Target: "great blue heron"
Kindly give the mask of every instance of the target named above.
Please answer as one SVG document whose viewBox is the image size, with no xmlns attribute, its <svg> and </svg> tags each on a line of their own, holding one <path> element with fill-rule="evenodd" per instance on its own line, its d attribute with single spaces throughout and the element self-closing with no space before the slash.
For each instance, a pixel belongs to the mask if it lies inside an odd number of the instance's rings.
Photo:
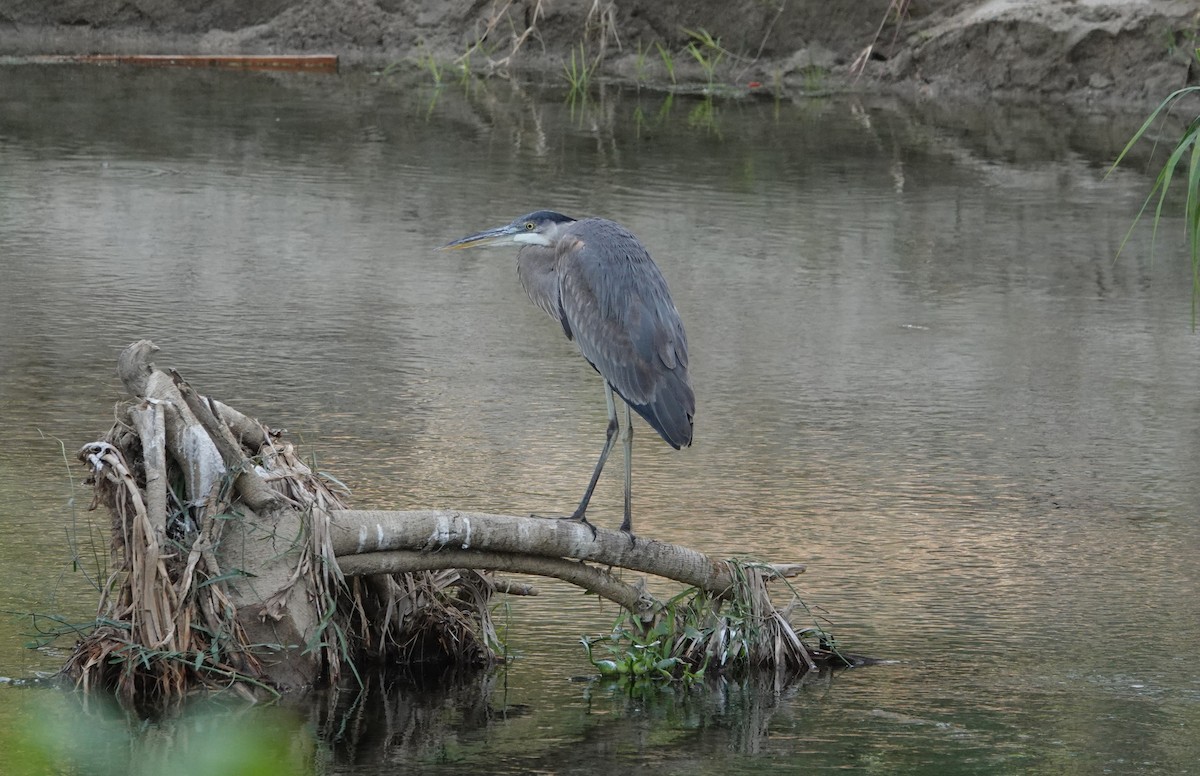
<svg viewBox="0 0 1200 776">
<path fill-rule="evenodd" d="M 562 326 L 563 332 L 604 379 L 608 421 L 604 446 L 579 505 L 569 518 L 596 530 L 585 518 L 588 505 L 619 428 L 614 392 L 624 401 L 624 518 L 620 528 L 632 538 L 631 503 L 632 407 L 675 449 L 691 445 L 695 399 L 688 373 L 687 341 L 683 325 L 661 272 L 639 240 L 621 225 L 601 218 L 574 219 L 554 211 L 541 210 L 520 217 L 509 224 L 470 235 L 445 245 L 443 249 L 518 244 L 517 268 L 519 280 L 533 302 Z"/>
</svg>

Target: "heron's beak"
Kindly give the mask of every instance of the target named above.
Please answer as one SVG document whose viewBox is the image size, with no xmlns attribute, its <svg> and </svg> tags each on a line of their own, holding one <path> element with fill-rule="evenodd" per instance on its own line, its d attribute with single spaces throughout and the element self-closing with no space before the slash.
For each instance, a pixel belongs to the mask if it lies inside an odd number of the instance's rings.
<svg viewBox="0 0 1200 776">
<path fill-rule="evenodd" d="M 507 225 L 486 230 L 459 239 L 442 246 L 438 250 L 456 250 L 479 246 L 508 245 L 513 242 L 512 237 L 518 230 L 511 225 Z"/>
</svg>

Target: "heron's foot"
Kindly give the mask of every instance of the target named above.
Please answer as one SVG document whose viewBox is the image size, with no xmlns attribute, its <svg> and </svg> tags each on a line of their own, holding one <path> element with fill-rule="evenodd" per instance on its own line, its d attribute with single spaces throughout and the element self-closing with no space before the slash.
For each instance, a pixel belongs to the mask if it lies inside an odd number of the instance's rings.
<svg viewBox="0 0 1200 776">
<path fill-rule="evenodd" d="M 631 548 L 636 547 L 636 538 L 632 531 L 631 521 L 629 517 L 627 516 L 622 523 L 619 530 L 627 535 L 630 541 Z"/>
<path fill-rule="evenodd" d="M 579 522 L 591 529 L 594 541 L 598 536 L 598 532 L 596 527 L 586 519 L 585 513 L 577 512 L 572 515 L 558 518 L 558 519 L 566 521 Z"/>
</svg>

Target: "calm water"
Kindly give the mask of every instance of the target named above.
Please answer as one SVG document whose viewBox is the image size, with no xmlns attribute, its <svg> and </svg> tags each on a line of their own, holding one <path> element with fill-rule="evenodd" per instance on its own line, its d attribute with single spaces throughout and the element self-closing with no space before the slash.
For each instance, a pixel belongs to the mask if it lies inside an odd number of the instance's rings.
<svg viewBox="0 0 1200 776">
<path fill-rule="evenodd" d="M 604 407 L 600 382 L 516 285 L 513 252 L 435 253 L 434 246 L 543 206 L 625 222 L 660 261 L 688 327 L 698 404 L 695 447 L 675 454 L 642 425 L 635 439 L 635 520 L 640 533 L 713 553 L 809 563 L 799 589 L 851 650 L 901 662 L 809 680 L 780 694 L 738 685 L 639 700 L 569 678 L 589 672 L 577 637 L 603 632 L 617 613 L 554 583 L 508 607 L 512 669 L 467 685 L 393 688 L 297 711 L 319 735 L 328 773 L 629 772 L 744 773 L 855 770 L 889 773 L 1180 773 L 1200 771 L 1200 476 L 1200 337 L 1192 332 L 1181 220 L 1167 219 L 1152 260 L 1147 228 L 1113 257 L 1152 179 L 1138 166 L 1102 181 L 1104 169 L 1141 117 L 1070 116 L 1048 110 L 926 106 L 845 97 L 794 104 L 726 103 L 611 92 L 571 110 L 559 94 L 492 83 L 468 91 L 375 78 L 16 68 L 0 72 L 0 610 L 0 675 L 21 678 L 60 667 L 67 644 L 30 651 L 31 611 L 87 620 L 96 600 L 85 574 L 71 571 L 68 536 L 91 533 L 102 557 L 105 529 L 90 512 L 73 451 L 105 431 L 122 392 L 114 374 L 115 355 L 131 340 L 150 337 L 195 386 L 289 431 L 367 507 L 454 507 L 515 513 L 564 511 L 574 505 L 603 439 Z M 611 527 L 620 522 L 620 466 L 603 480 L 590 516 Z M 0 727 L 19 723 L 31 690 L 0 685 Z"/>
</svg>

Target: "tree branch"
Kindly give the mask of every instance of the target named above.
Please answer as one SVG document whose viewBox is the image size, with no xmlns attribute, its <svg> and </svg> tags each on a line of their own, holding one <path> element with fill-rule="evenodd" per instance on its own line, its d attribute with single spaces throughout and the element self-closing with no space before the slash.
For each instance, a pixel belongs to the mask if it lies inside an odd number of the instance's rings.
<svg viewBox="0 0 1200 776">
<path fill-rule="evenodd" d="M 553 577 L 569 582 L 617 603 L 642 618 L 648 618 L 661 607 L 661 603 L 638 586 L 621 581 L 605 571 L 581 562 L 516 553 L 492 552 L 467 549 L 441 549 L 435 552 L 424 552 L 409 550 L 392 550 L 339 557 L 338 563 L 345 575 L 367 575 L 416 572 L 452 568 L 469 568 Z"/>
<path fill-rule="evenodd" d="M 171 368 L 170 373 L 175 387 L 191 412 L 207 433 L 219 452 L 228 470 L 237 474 L 234 484 L 241 496 L 252 509 L 262 512 L 279 505 L 279 495 L 268 486 L 256 472 L 233 433 L 215 413 L 205 398 L 200 396 L 175 370 Z"/>
<path fill-rule="evenodd" d="M 591 530 L 580 523 L 559 519 L 432 510 L 400 511 L 333 510 L 331 532 L 334 552 L 345 573 L 358 573 L 353 556 L 399 550 L 413 550 L 431 559 L 425 568 L 456 567 L 444 553 L 448 550 L 474 550 L 484 553 L 500 553 L 557 559 L 568 558 L 654 574 L 720 595 L 730 588 L 734 581 L 727 564 L 685 547 L 642 538 L 631 544 L 628 534 L 600 528 L 594 539 Z M 798 563 L 772 566 L 776 576 L 792 576 L 804 570 Z"/>
</svg>

